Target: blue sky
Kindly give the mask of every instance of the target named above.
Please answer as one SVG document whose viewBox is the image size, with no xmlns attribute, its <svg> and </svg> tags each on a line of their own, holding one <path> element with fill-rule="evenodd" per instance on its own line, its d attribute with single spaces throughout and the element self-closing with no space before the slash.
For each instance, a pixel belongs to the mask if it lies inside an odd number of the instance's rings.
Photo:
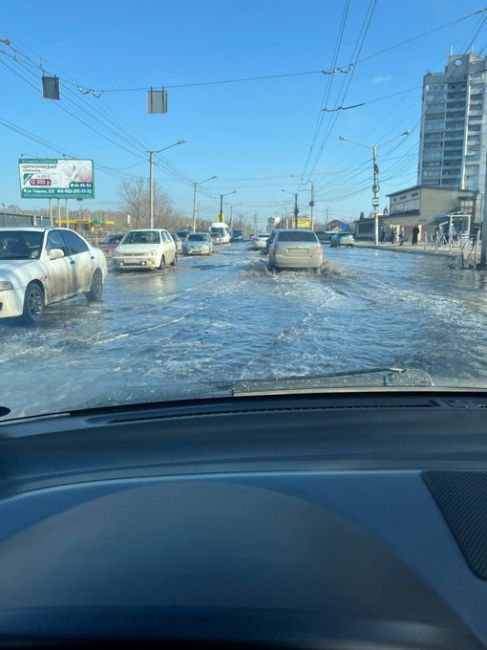
<svg viewBox="0 0 487 650">
<path fill-rule="evenodd" d="M 123 175 L 146 176 L 145 147 L 160 148 L 182 138 L 188 142 L 163 154 L 173 169 L 170 174 L 157 167 L 156 176 L 179 209 L 191 212 L 191 179 L 199 180 L 216 174 L 218 178 L 206 186 L 216 193 L 237 190 L 230 200 L 249 217 L 256 211 L 262 225 L 269 216 L 291 205 L 291 197 L 280 192 L 300 190 L 299 200 L 304 213 L 308 190 L 291 175 L 302 176 L 329 78 L 321 74 L 168 90 L 169 112 L 165 115 L 147 115 L 145 91 L 107 92 L 111 89 L 141 88 L 326 69 L 331 67 L 346 0 L 141 0 L 130 4 L 112 0 L 85 0 L 79 3 L 2 0 L 0 39 L 8 38 L 20 53 L 13 62 L 13 49 L 0 45 L 0 60 L 15 70 L 0 65 L 1 96 L 0 117 L 76 155 L 96 160 L 96 196 L 89 207 L 107 209 L 119 207 L 118 186 Z M 424 72 L 443 70 L 451 45 L 458 54 L 471 40 L 483 17 L 479 15 L 377 56 L 366 58 L 385 48 L 482 8 L 478 1 L 412 0 L 406 3 L 378 0 L 359 58 L 364 58 L 351 73 L 334 75 L 327 106 L 335 107 L 343 84 L 350 82 L 344 105 L 372 102 L 358 109 L 324 115 L 311 157 L 316 191 L 317 217 L 357 218 L 361 210 L 370 211 L 370 166 L 368 150 L 337 140 L 340 133 L 369 144 L 385 141 L 409 128 L 414 132 L 383 147 L 380 152 L 381 208 L 386 204 L 386 193 L 415 183 L 421 89 L 387 99 L 381 97 L 420 86 Z M 54 152 L 0 125 L 0 202 L 33 209 L 41 203 L 19 199 L 17 160 L 20 155 L 58 157 Z M 337 63 L 343 67 L 352 61 L 352 53 L 369 7 L 369 0 L 351 0 Z M 48 72 L 61 76 L 61 102 L 43 100 L 40 94 L 40 59 Z M 211 217 L 219 211 L 217 198 L 200 194 L 201 216 Z M 78 92 L 76 86 L 107 91 L 98 98 Z M 485 27 L 474 42 L 479 52 L 487 41 Z M 75 115 L 98 130 L 99 134 L 78 121 Z M 115 133 L 105 130 L 110 121 Z M 36 87 L 29 86 L 20 74 Z"/>
</svg>

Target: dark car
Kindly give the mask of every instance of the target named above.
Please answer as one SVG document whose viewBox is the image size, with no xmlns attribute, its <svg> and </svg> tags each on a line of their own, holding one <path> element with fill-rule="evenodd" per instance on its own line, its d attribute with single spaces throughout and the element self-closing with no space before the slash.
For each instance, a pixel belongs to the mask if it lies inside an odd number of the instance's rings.
<svg viewBox="0 0 487 650">
<path fill-rule="evenodd" d="M 99 248 L 104 252 L 107 257 L 111 257 L 113 251 L 118 245 L 124 237 L 124 234 L 114 234 L 106 237 L 104 241 L 100 244 Z"/>
<path fill-rule="evenodd" d="M 342 247 L 340 246 L 349 247 L 353 247 L 355 242 L 353 234 L 348 232 L 338 232 L 333 235 L 330 242 L 331 247 Z"/>
<path fill-rule="evenodd" d="M 323 231 L 319 230 L 321 231 L 315 231 L 315 233 L 322 244 L 331 242 L 333 236 L 336 234 L 335 231 Z"/>
</svg>

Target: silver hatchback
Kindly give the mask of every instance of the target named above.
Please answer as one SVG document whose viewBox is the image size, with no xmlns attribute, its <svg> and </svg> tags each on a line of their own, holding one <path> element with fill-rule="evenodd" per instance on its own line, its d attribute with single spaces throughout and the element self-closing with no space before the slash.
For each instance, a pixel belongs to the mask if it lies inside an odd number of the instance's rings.
<svg viewBox="0 0 487 650">
<path fill-rule="evenodd" d="M 323 249 L 315 233 L 310 230 L 298 229 L 278 230 L 269 250 L 269 269 L 306 269 L 311 268 L 319 272 L 323 262 Z"/>
</svg>

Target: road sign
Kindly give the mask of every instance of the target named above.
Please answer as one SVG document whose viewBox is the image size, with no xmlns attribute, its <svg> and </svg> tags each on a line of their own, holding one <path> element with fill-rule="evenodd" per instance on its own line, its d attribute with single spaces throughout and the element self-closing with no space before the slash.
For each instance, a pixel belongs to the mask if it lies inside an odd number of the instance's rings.
<svg viewBox="0 0 487 650">
<path fill-rule="evenodd" d="M 373 207 L 378 207 L 379 205 L 379 198 L 377 197 L 373 197 L 372 204 Z"/>
<path fill-rule="evenodd" d="M 372 189 L 372 192 L 376 194 L 377 193 L 380 191 L 380 187 L 379 184 L 374 184 L 371 189 Z"/>
<path fill-rule="evenodd" d="M 94 165 L 92 160 L 64 159 L 19 159 L 19 167 L 20 189 L 21 198 L 54 198 L 77 199 L 94 198 Z"/>
</svg>

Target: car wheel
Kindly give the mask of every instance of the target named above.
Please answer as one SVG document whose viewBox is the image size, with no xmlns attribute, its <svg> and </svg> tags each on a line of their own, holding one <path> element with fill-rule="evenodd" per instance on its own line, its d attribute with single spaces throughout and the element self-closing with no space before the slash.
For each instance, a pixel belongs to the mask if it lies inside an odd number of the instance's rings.
<svg viewBox="0 0 487 650">
<path fill-rule="evenodd" d="M 178 260 L 177 254 L 176 254 L 172 263 L 171 264 L 172 267 L 175 267 L 177 263 L 177 258 Z"/>
<path fill-rule="evenodd" d="M 315 269 L 315 274 L 319 276 L 320 274 L 321 276 L 321 272 L 322 268 L 321 266 L 316 268 Z"/>
<path fill-rule="evenodd" d="M 90 290 L 86 293 L 86 297 L 89 302 L 95 302 L 101 300 L 103 292 L 103 278 L 100 269 L 96 269 L 93 275 Z"/>
<path fill-rule="evenodd" d="M 34 282 L 27 286 L 24 297 L 24 302 L 22 318 L 23 321 L 29 324 L 37 323 L 42 317 L 44 310 L 44 292 L 41 286 Z"/>
<path fill-rule="evenodd" d="M 160 264 L 158 268 L 160 270 L 164 270 L 166 266 L 166 263 L 164 255 L 161 258 Z"/>
</svg>

